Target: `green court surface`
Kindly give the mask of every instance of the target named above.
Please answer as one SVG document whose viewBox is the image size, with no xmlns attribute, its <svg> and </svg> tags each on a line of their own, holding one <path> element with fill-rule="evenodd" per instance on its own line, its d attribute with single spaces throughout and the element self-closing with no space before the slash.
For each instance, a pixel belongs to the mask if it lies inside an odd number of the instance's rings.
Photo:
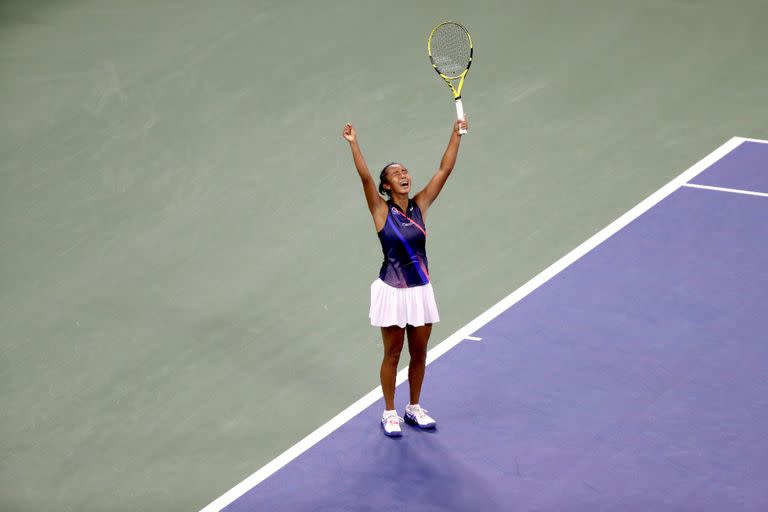
<svg viewBox="0 0 768 512">
<path fill-rule="evenodd" d="M 149 1 L 85 0 L 0 3 L 0 418 L 0 509 L 4 511 L 199 510 L 378 384 L 380 334 L 367 324 L 368 287 L 379 271 L 380 249 L 341 128 L 353 121 L 373 173 L 391 159 L 407 163 L 418 189 L 432 175 L 448 139 L 454 114 L 450 92 L 432 70 L 425 52 L 426 33 L 438 20 L 457 19 L 472 31 L 476 54 L 463 96 L 471 126 L 452 177 L 428 216 L 430 269 L 443 321 L 434 328 L 433 346 L 732 136 L 768 138 L 766 9 L 763 1 L 517 1 L 475 2 Z"/>
</svg>

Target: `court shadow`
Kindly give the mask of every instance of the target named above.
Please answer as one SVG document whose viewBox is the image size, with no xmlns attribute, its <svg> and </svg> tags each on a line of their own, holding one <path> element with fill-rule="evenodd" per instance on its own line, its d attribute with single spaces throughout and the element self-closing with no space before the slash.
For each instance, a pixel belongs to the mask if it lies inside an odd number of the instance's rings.
<svg viewBox="0 0 768 512">
<path fill-rule="evenodd" d="M 373 444 L 370 456 L 371 464 L 358 468 L 348 486 L 350 500 L 345 505 L 345 510 L 384 510 L 393 505 L 405 510 L 436 511 L 467 510 L 510 510 L 510 506 L 497 499 L 496 485 L 503 483 L 497 474 L 479 472 L 477 467 L 465 461 L 441 439 L 437 430 L 427 431 L 407 428 L 402 438 L 394 442 L 384 439 L 379 443 Z"/>
</svg>

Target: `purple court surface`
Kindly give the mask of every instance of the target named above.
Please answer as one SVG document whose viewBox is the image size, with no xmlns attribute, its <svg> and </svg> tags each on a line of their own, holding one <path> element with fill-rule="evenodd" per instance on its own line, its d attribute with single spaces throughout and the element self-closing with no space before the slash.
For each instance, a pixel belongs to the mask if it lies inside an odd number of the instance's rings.
<svg viewBox="0 0 768 512">
<path fill-rule="evenodd" d="M 765 143 L 746 141 L 740 145 L 738 149 L 730 153 L 691 180 L 691 183 L 729 188 L 750 190 L 757 192 L 768 193 L 768 148 Z"/>
<path fill-rule="evenodd" d="M 251 487 L 232 493 L 208 506 L 229 511 L 362 511 L 366 510 L 441 511 L 768 511 L 768 144 L 735 139 L 703 168 L 682 175 L 652 206 L 470 334 L 482 341 L 461 341 L 429 365 L 423 403 L 439 422 L 435 432 L 405 427 L 402 439 L 386 439 L 377 424 L 384 404 L 379 399 Z M 764 193 L 760 195 L 694 187 L 687 183 Z M 398 410 L 402 413 L 408 393 L 402 384 L 398 389 Z"/>
</svg>

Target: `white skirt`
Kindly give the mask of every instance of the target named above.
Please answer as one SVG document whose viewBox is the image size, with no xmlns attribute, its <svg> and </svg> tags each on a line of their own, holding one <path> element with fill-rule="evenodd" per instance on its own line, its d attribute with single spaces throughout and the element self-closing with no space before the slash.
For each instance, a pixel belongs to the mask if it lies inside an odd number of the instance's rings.
<svg viewBox="0 0 768 512">
<path fill-rule="evenodd" d="M 407 325 L 420 326 L 430 323 L 439 322 L 439 315 L 431 283 L 420 286 L 404 288 L 391 287 L 380 279 L 376 279 L 371 285 L 371 302 L 369 314 L 371 325 L 383 327 L 397 325 L 403 328 Z"/>
</svg>

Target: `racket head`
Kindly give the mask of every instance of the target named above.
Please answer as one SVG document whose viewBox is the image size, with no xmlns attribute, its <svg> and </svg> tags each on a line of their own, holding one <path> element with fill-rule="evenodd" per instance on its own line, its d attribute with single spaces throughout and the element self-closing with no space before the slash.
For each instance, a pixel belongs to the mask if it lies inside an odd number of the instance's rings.
<svg viewBox="0 0 768 512">
<path fill-rule="evenodd" d="M 427 48 L 431 63 L 438 75 L 447 80 L 452 80 L 462 78 L 466 75 L 472 62 L 473 50 L 472 40 L 468 30 L 461 24 L 451 21 L 446 21 L 435 26 L 429 34 Z"/>
</svg>

